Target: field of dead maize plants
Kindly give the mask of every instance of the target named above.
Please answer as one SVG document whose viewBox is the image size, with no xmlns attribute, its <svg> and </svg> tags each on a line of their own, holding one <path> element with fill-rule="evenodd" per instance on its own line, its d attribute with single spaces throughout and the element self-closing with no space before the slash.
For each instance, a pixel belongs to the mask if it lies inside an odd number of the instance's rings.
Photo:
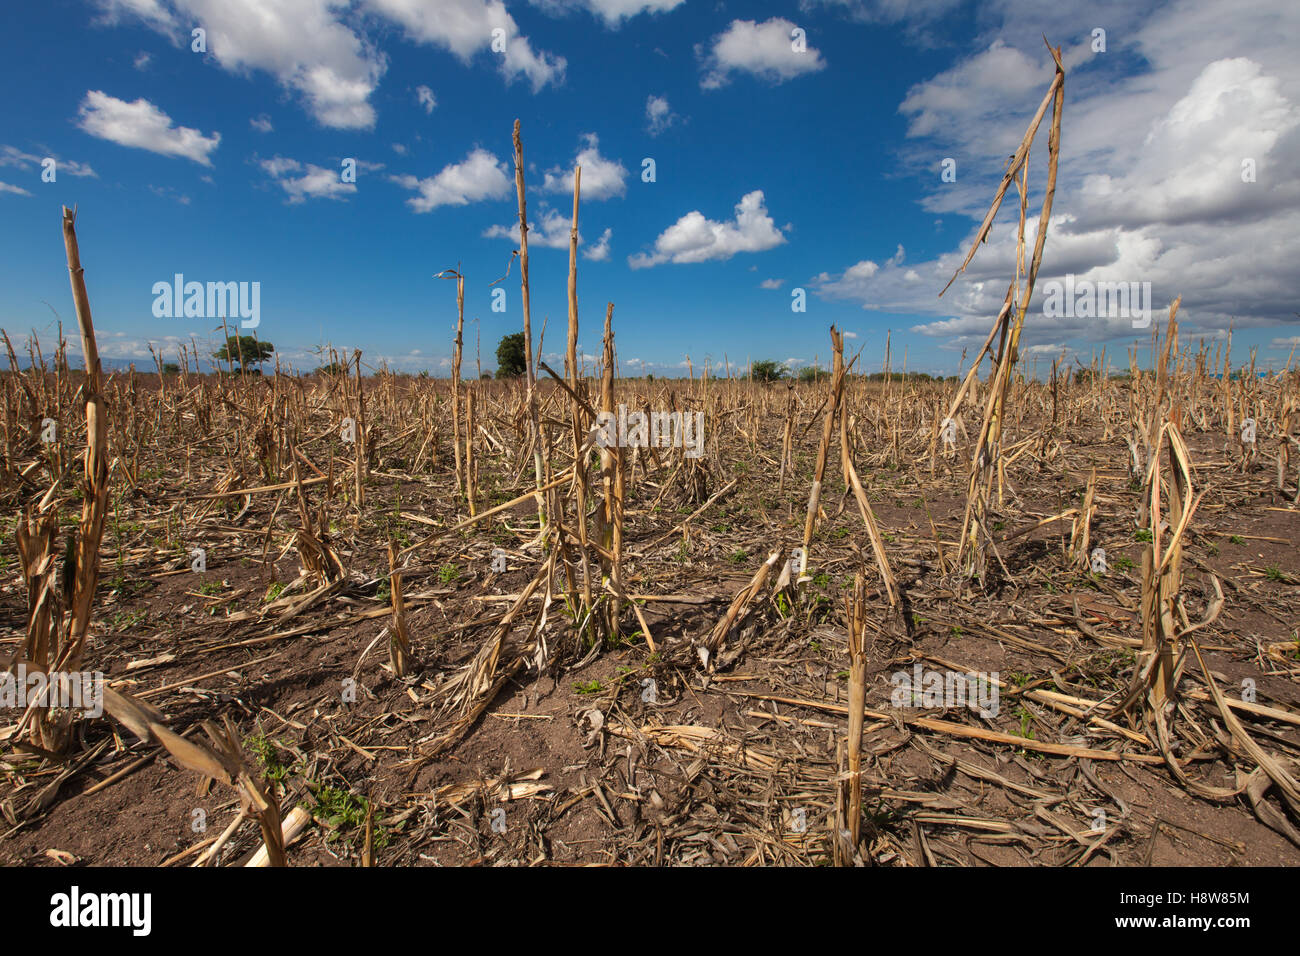
<svg viewBox="0 0 1300 956">
<path fill-rule="evenodd" d="M 529 368 L 518 382 L 462 379 L 464 276 L 445 272 L 443 315 L 454 315 L 454 377 L 441 380 L 367 372 L 360 353 L 335 355 L 330 374 L 199 374 L 189 353 L 178 371 L 101 372 L 92 321 L 94 249 L 78 250 L 73 212 L 62 223 L 85 368 L 70 367 L 65 340 L 32 345 L 1 379 L 0 652 L 9 675 L 98 673 L 98 715 L 38 695 L 0 712 L 0 861 L 10 865 L 284 866 L 497 865 L 1296 865 L 1300 856 L 1300 372 L 1256 375 L 1253 357 L 1179 338 L 1176 301 L 1151 329 L 1150 359 L 1098 354 L 1091 365 L 1029 366 L 1017 349 L 1047 235 L 1059 142 L 1064 72 L 1058 72 L 996 194 L 983 234 L 1014 184 L 1025 238 L 1029 149 L 1050 107 L 1050 178 L 1034 247 L 1026 245 L 982 354 L 968 356 L 963 379 L 937 382 L 863 367 L 832 327 L 833 371 L 815 383 L 766 383 L 705 369 L 683 380 L 649 381 L 620 374 L 615 303 L 603 304 L 603 357 L 595 368 L 578 367 L 577 234 L 582 177 L 575 177 L 566 368 L 542 364 L 529 320 L 527 230 L 519 250 Z M 703 413 L 700 451 L 602 440 L 601 422 L 620 411 Z M 522 141 L 515 127 L 519 217 L 527 222 Z"/>
</svg>

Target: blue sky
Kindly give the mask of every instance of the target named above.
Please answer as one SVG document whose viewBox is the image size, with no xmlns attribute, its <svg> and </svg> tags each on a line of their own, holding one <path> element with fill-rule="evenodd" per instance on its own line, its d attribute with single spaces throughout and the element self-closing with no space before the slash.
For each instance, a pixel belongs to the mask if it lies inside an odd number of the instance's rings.
<svg viewBox="0 0 1300 956">
<path fill-rule="evenodd" d="M 477 317 L 485 369 L 495 368 L 496 341 L 522 326 L 517 262 L 509 271 L 504 313 L 492 311 L 492 282 L 505 274 L 517 233 L 510 127 L 521 119 L 528 181 L 533 335 L 549 316 L 544 352 L 563 351 L 572 165 L 584 165 L 579 274 L 580 346 L 594 355 L 609 300 L 624 373 L 684 374 L 685 362 L 826 361 L 833 321 L 870 369 L 879 368 L 890 329 L 895 367 L 955 373 L 964 348 L 977 349 L 1001 303 L 1014 261 L 1014 191 L 976 262 L 941 300 L 936 296 L 962 259 L 1010 155 L 1053 76 L 1042 35 L 1064 48 L 1068 73 L 1062 167 L 1040 284 L 1069 275 L 1094 281 L 1150 282 L 1157 315 L 1180 293 L 1185 337 L 1221 338 L 1233 323 L 1235 357 L 1257 346 L 1261 365 L 1281 365 L 1299 340 L 1295 276 L 1300 230 L 1300 67 L 1288 45 L 1300 32 L 1295 3 L 1266 0 L 1241 10 L 1213 2 L 1048 4 L 1017 0 L 826 0 L 746 4 L 667 0 L 53 0 L 7 4 L 0 63 L 0 323 L 17 341 L 33 328 L 49 351 L 55 310 L 73 327 L 58 207 L 79 205 L 78 234 L 103 355 L 149 367 L 148 342 L 173 357 L 178 342 L 214 343 L 219 319 L 155 317 L 153 285 L 181 272 L 187 281 L 260 282 L 260 334 L 300 370 L 315 368 L 317 344 L 363 349 L 368 363 L 447 375 L 455 317 L 454 284 L 433 276 L 460 263 L 466 275 L 467 367 L 471 374 Z M 1037 296 L 1026 325 L 1024 347 L 1045 365 L 1062 352 L 1085 361 L 1104 345 L 1121 365 L 1130 342 L 1147 343 L 1127 317 L 1049 317 Z M 1033 216 L 1045 176 L 1046 127 L 1030 169 Z M 356 183 L 340 181 L 345 159 L 356 160 Z M 791 311 L 794 289 L 806 293 L 806 312 Z M 193 51 L 193 28 L 204 28 L 205 52 Z M 945 158 L 955 159 L 956 182 L 941 177 Z M 644 160 L 655 161 L 655 182 L 642 182 Z M 54 159 L 54 182 L 41 179 L 45 159 Z"/>
</svg>

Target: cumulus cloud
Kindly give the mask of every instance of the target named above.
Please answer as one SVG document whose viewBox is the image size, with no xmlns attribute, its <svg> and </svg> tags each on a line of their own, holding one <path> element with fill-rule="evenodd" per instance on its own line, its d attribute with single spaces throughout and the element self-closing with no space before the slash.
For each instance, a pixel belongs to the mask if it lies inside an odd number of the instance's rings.
<svg viewBox="0 0 1300 956">
<path fill-rule="evenodd" d="M 767 290 L 775 290 L 780 289 L 783 285 L 785 280 L 781 279 L 771 278 L 762 281 L 760 284 L 760 288 Z"/>
<path fill-rule="evenodd" d="M 1237 328 L 1294 323 L 1294 263 L 1300 251 L 1300 183 L 1290 172 L 1300 161 L 1300 68 L 1286 39 L 1300 30 L 1300 10 L 1282 0 L 1264 0 L 1237 16 L 1206 0 L 1180 0 L 1165 5 L 1103 2 L 1105 16 L 1019 0 L 990 0 L 987 29 L 967 56 L 907 92 L 899 107 L 909 126 L 900 165 L 925 172 L 924 212 L 970 216 L 972 227 L 957 246 L 928 260 L 906 264 L 861 256 L 810 280 L 820 296 L 858 302 L 862 308 L 924 317 L 913 329 L 955 349 L 981 344 L 1006 294 L 1015 265 L 1015 193 L 1011 191 L 986 245 L 942 300 L 935 297 L 962 261 L 1004 168 L 1053 73 L 1041 36 L 1083 38 L 1063 50 L 1070 74 L 1060 172 L 1044 258 L 1023 339 L 1027 347 L 1135 338 L 1128 317 L 1048 318 L 1042 312 L 1043 288 L 1052 281 L 1151 282 L 1152 319 L 1159 322 L 1172 299 L 1182 295 L 1179 321 L 1187 335 L 1218 337 L 1234 322 Z M 1046 120 L 1030 163 L 1031 211 L 1027 241 L 1034 242 L 1046 164 Z M 935 171 L 940 156 L 962 156 L 957 183 L 941 184 Z M 1094 19 L 1108 26 L 1108 54 L 1094 54 L 1087 45 Z M 845 3 L 838 6 L 886 14 L 890 4 Z"/>
<path fill-rule="evenodd" d="M 785 18 L 775 17 L 761 23 L 749 20 L 733 20 L 727 30 L 713 38 L 711 49 L 705 54 L 697 47 L 703 57 L 705 71 L 700 85 L 707 90 L 728 84 L 734 72 L 748 73 L 772 83 L 781 83 L 803 74 L 823 70 L 826 64 L 819 51 L 803 42 L 801 47 L 792 36 L 797 26 Z"/>
<path fill-rule="evenodd" d="M 444 205 L 462 206 L 481 200 L 503 197 L 510 192 L 513 182 L 507 173 L 505 164 L 484 149 L 475 149 L 460 163 L 450 164 L 434 176 L 421 179 L 412 175 L 390 175 L 390 180 L 407 189 L 416 191 L 420 194 L 407 200 L 408 205 L 417 213 L 425 213 Z"/>
<path fill-rule="evenodd" d="M 217 131 L 206 137 L 198 129 L 174 126 L 170 116 L 142 97 L 129 103 L 96 90 L 87 91 L 79 110 L 79 127 L 90 135 L 128 147 L 144 149 L 161 155 L 188 159 L 205 166 L 212 165 L 208 155 L 217 148 L 221 137 Z"/>
<path fill-rule="evenodd" d="M 32 194 L 26 189 L 1 181 L 0 182 L 0 193 L 8 193 L 30 197 Z"/>
<path fill-rule="evenodd" d="M 375 124 L 375 112 L 368 100 L 386 69 L 386 61 L 345 22 L 349 5 L 333 0 L 159 0 L 103 0 L 112 18 L 135 17 L 173 40 L 182 36 L 188 45 L 191 25 L 201 24 L 206 32 L 207 55 L 220 67 L 232 73 L 264 71 L 301 98 L 310 114 L 323 126 L 342 129 L 369 129 Z"/>
<path fill-rule="evenodd" d="M 585 145 L 577 154 L 573 165 L 582 166 L 581 198 L 585 200 L 604 200 L 612 197 L 625 195 L 628 171 L 621 161 L 607 159 L 600 154 L 597 134 L 589 133 L 581 137 Z M 567 169 L 556 167 L 546 173 L 542 191 L 573 194 L 573 166 Z"/>
<path fill-rule="evenodd" d="M 435 95 L 431 88 L 425 85 L 421 85 L 416 88 L 417 99 L 417 103 L 425 110 L 426 114 L 431 114 L 436 107 L 437 103 Z"/>
<path fill-rule="evenodd" d="M 696 263 L 711 260 L 727 260 L 739 252 L 760 252 L 787 242 L 766 209 L 763 191 L 755 190 L 745 195 L 735 207 L 736 214 L 733 220 L 722 222 L 710 220 L 698 211 L 690 211 L 656 238 L 652 253 L 640 253 L 629 257 L 629 265 L 635 269 L 650 267 L 667 262 L 680 263 Z"/>
<path fill-rule="evenodd" d="M 269 117 L 265 114 L 260 114 L 259 116 L 250 118 L 250 126 L 255 130 L 262 133 L 269 133 L 273 131 L 273 125 Z"/>
<path fill-rule="evenodd" d="M 320 167 L 313 164 L 305 164 L 293 159 L 277 156 L 260 161 L 259 165 L 287 195 L 289 204 L 298 204 L 312 198 L 321 198 L 341 200 L 356 193 L 356 184 L 341 182 L 339 170 Z"/>
<path fill-rule="evenodd" d="M 683 4 L 686 0 L 529 0 L 532 4 L 552 14 L 565 14 L 578 10 L 585 10 L 603 20 L 606 26 L 614 28 L 620 25 L 625 20 L 630 19 L 644 13 L 664 13 L 675 9 Z"/>
<path fill-rule="evenodd" d="M 501 0 L 440 0 L 435 5 L 423 0 L 364 0 L 368 9 L 402 26 L 409 39 L 449 50 L 467 64 L 475 54 L 486 51 L 499 60 L 500 73 L 509 81 L 521 76 L 527 78 L 535 92 L 548 84 L 559 85 L 563 80 L 567 61 L 562 57 L 534 50 L 529 40 L 520 34 L 518 26 Z"/>
</svg>

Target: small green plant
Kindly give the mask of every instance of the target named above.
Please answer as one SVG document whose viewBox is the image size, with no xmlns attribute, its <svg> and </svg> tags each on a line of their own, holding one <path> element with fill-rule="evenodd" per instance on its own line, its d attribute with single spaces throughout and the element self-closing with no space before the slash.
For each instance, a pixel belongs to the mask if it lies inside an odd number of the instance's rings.
<svg viewBox="0 0 1300 956">
<path fill-rule="evenodd" d="M 268 780 L 275 784 L 282 784 L 289 774 L 289 768 L 282 763 L 279 757 L 279 748 L 269 737 L 260 733 L 248 737 L 244 742 L 245 746 L 253 755 Z"/>
<path fill-rule="evenodd" d="M 132 612 L 120 611 L 114 614 L 110 622 L 110 631 L 122 631 L 127 630 L 147 620 L 149 613 L 145 610 L 139 610 Z"/>
<path fill-rule="evenodd" d="M 332 839 L 337 835 L 364 825 L 370 809 L 368 800 L 350 790 L 328 785 L 307 785 L 317 804 L 312 815 L 333 831 L 326 839 Z M 376 848 L 387 845 L 389 838 L 385 828 L 376 827 L 374 835 Z"/>
<path fill-rule="evenodd" d="M 1150 529 L 1142 528 L 1134 529 L 1133 536 L 1134 540 L 1141 542 L 1151 542 L 1153 539 L 1152 533 Z"/>
<path fill-rule="evenodd" d="M 1036 740 L 1036 733 L 1030 725 L 1033 716 L 1023 707 L 1018 707 L 1015 712 L 1015 716 L 1020 719 L 1020 726 L 1018 735 L 1026 739 L 1032 740 Z"/>
<path fill-rule="evenodd" d="M 1244 545 L 1244 539 L 1237 535 L 1229 535 L 1229 543 L 1236 545 Z"/>
<path fill-rule="evenodd" d="M 273 582 L 267 590 L 264 596 L 263 603 L 269 603 L 273 602 L 279 598 L 283 591 L 285 586 L 279 582 Z"/>
<path fill-rule="evenodd" d="M 783 592 L 777 592 L 775 596 L 775 604 L 779 615 L 783 618 L 788 617 L 791 612 L 791 605 Z"/>
<path fill-rule="evenodd" d="M 738 549 L 729 556 L 730 561 L 735 564 L 740 564 L 747 560 L 749 557 L 748 553 L 743 549 Z"/>
<path fill-rule="evenodd" d="M 1266 577 L 1271 581 L 1281 581 L 1284 579 L 1284 575 L 1280 568 L 1273 566 L 1265 568 Z"/>
<path fill-rule="evenodd" d="M 443 584 L 453 584 L 460 576 L 460 570 L 455 564 L 446 564 L 439 568 L 438 575 L 439 581 Z"/>
<path fill-rule="evenodd" d="M 214 581 L 206 581 L 199 586 L 198 592 L 205 596 L 214 596 L 219 594 L 222 589 L 221 583 Z"/>
<path fill-rule="evenodd" d="M 596 694 L 601 692 L 603 688 L 599 680 L 594 679 L 589 681 L 583 681 L 575 682 L 573 686 L 576 693 L 586 696 Z"/>
</svg>

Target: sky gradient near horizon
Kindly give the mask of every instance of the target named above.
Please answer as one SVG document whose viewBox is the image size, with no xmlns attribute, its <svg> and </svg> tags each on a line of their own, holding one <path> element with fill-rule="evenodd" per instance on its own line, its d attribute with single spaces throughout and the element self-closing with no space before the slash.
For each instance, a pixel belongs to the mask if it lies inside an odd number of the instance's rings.
<svg viewBox="0 0 1300 956">
<path fill-rule="evenodd" d="M 985 247 L 942 299 L 937 295 L 963 260 L 1006 165 L 1054 74 L 1043 36 L 1062 47 L 1067 73 L 1060 176 L 1037 294 L 1026 321 L 1021 350 L 1046 366 L 1059 354 L 1085 363 L 1102 347 L 1123 368 L 1128 346 L 1150 341 L 1126 316 L 1045 315 L 1043 290 L 1054 280 L 1148 283 L 1156 322 L 1180 294 L 1182 341 L 1221 340 L 1233 326 L 1233 358 L 1279 368 L 1299 343 L 1296 260 L 1300 255 L 1300 8 L 1291 0 L 1261 0 L 1243 8 L 1207 0 L 1046 4 L 1029 0 L 794 0 L 786 3 L 643 0 L 51 0 L 7 3 L 0 54 L 0 323 L 18 347 L 33 329 L 48 354 L 59 316 L 77 351 L 58 209 L 76 204 L 82 259 L 103 357 L 151 368 L 150 342 L 170 361 L 182 341 L 215 348 L 221 320 L 155 315 L 153 286 L 173 280 L 260 283 L 260 335 L 301 371 L 317 367 L 319 346 L 363 349 L 366 364 L 448 375 L 455 324 L 455 284 L 435 276 L 459 264 L 466 276 L 466 374 L 474 374 L 477 335 L 484 370 L 494 369 L 497 340 L 522 327 L 511 125 L 521 119 L 528 195 L 532 328 L 549 360 L 563 352 L 573 164 L 583 165 L 578 284 L 582 353 L 594 356 L 609 301 L 623 373 L 669 375 L 761 359 L 826 365 L 833 322 L 870 372 L 880 368 L 890 334 L 893 366 L 949 375 L 983 342 L 1014 271 L 1016 202 L 1012 189 Z M 1035 221 L 1046 173 L 1046 122 L 1031 156 L 1029 217 Z"/>
</svg>

